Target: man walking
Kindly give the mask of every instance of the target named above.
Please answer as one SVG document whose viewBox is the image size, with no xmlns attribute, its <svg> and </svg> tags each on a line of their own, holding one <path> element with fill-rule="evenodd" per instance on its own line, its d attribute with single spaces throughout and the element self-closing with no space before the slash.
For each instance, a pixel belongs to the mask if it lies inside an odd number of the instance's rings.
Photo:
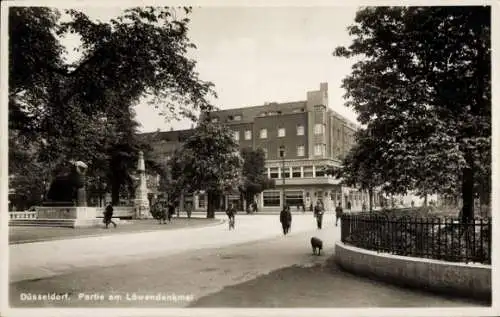
<svg viewBox="0 0 500 317">
<path fill-rule="evenodd" d="M 318 200 L 314 209 L 314 217 L 316 217 L 317 224 L 317 228 L 320 229 L 322 229 L 322 223 L 324 211 L 324 208 L 322 202 L 319 200 Z"/>
<path fill-rule="evenodd" d="M 109 202 L 105 210 L 104 215 L 104 222 L 107 230 L 109 225 L 111 222 L 116 229 L 117 225 L 116 224 L 113 220 L 112 222 L 113 210 L 114 212 L 111 201 Z"/>
<path fill-rule="evenodd" d="M 229 230 L 234 230 L 235 226 L 235 217 L 236 211 L 233 203 L 230 203 L 230 204 L 227 210 L 226 211 L 227 217 L 228 215 L 229 225 Z"/>
<path fill-rule="evenodd" d="M 168 221 L 171 222 L 172 217 L 175 213 L 175 206 L 173 202 L 169 202 L 168 206 L 167 215 Z"/>
<path fill-rule="evenodd" d="M 338 205 L 335 210 L 336 214 L 336 227 L 338 223 L 339 218 L 340 220 L 343 213 L 343 210 L 340 202 L 339 201 Z"/>
<path fill-rule="evenodd" d="M 188 219 L 192 218 L 191 217 L 192 212 L 192 208 L 191 203 L 187 203 L 186 206 L 186 211 Z"/>
<path fill-rule="evenodd" d="M 290 207 L 286 205 L 285 205 L 283 209 L 280 214 L 280 222 L 281 222 L 284 235 L 288 234 L 290 230 L 292 220 L 292 216 L 290 211 Z"/>
</svg>

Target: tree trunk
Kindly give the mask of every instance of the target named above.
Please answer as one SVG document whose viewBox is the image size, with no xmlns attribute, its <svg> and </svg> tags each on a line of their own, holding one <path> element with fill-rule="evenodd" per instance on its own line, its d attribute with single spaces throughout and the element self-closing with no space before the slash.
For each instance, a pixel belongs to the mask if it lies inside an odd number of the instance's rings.
<svg viewBox="0 0 500 317">
<path fill-rule="evenodd" d="M 490 204 L 491 196 L 490 198 L 490 193 L 491 191 L 489 186 L 484 184 L 481 184 L 480 189 L 480 194 L 479 192 L 480 198 L 479 196 L 481 206 L 489 206 Z"/>
<path fill-rule="evenodd" d="M 372 212 L 373 210 L 373 189 L 371 186 L 368 190 L 369 198 L 369 211 Z"/>
<path fill-rule="evenodd" d="M 471 167 L 463 168 L 462 175 L 462 206 L 461 219 L 462 223 L 466 223 L 474 218 L 474 172 Z"/>
<path fill-rule="evenodd" d="M 207 218 L 215 218 L 214 197 L 215 196 L 213 191 L 207 191 Z"/>
<path fill-rule="evenodd" d="M 252 203 L 254 202 L 254 197 L 253 193 L 247 192 L 244 194 L 244 198 L 246 202 L 247 211 L 249 209 L 251 210 Z"/>
<path fill-rule="evenodd" d="M 120 193 L 120 189 L 121 185 L 118 182 L 114 182 L 112 186 L 112 204 L 115 206 L 119 204 Z"/>
</svg>

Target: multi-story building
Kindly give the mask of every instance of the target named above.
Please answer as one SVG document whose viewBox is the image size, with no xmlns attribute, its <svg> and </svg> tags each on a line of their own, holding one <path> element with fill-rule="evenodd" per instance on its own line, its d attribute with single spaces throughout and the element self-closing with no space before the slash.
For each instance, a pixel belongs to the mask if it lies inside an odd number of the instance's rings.
<svg viewBox="0 0 500 317">
<path fill-rule="evenodd" d="M 353 210 L 360 209 L 364 201 L 368 204 L 368 195 L 355 189 L 341 186 L 339 180 L 324 172 L 329 167 L 339 167 L 342 159 L 353 145 L 357 126 L 328 107 L 328 83 L 320 83 L 320 90 L 307 92 L 307 99 L 293 102 L 279 103 L 273 102 L 258 106 L 244 107 L 217 111 L 210 114 L 211 120 L 227 124 L 233 131 L 235 139 L 242 148 L 262 149 L 266 155 L 266 173 L 269 178 L 275 179 L 276 185 L 274 189 L 264 191 L 256 200 L 260 210 L 276 211 L 281 209 L 284 202 L 295 207 L 303 201 L 308 210 L 319 199 L 323 201 L 327 209 L 332 210 L 340 201 L 345 209 L 349 201 Z M 190 130 L 159 132 L 147 134 L 152 138 L 157 155 L 167 159 Z M 204 208 L 205 204 L 203 196 L 193 198 L 196 208 Z M 239 195 L 229 195 L 225 201 L 239 201 Z"/>
</svg>

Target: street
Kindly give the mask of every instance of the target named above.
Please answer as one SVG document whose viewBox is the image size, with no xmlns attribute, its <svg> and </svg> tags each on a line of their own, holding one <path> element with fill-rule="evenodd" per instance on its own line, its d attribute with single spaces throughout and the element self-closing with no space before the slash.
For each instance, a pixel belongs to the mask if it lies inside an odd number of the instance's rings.
<svg viewBox="0 0 500 317">
<path fill-rule="evenodd" d="M 324 230 L 317 230 L 312 214 L 294 214 L 291 234 L 283 237 L 277 215 L 241 215 L 236 218 L 236 230 L 229 231 L 226 223 L 213 226 L 181 229 L 169 231 L 149 232 L 10 245 L 10 302 L 13 307 L 393 307 L 480 306 L 477 302 L 448 298 L 415 290 L 410 290 L 355 276 L 325 263 L 333 254 L 333 247 L 340 234 L 340 227 L 334 227 L 334 217 L 331 213 L 324 216 Z M 313 256 L 309 243 L 310 236 L 317 236 L 324 241 L 324 253 L 320 256 Z M 66 295 L 70 300 L 32 300 L 29 295 L 48 294 Z"/>
</svg>

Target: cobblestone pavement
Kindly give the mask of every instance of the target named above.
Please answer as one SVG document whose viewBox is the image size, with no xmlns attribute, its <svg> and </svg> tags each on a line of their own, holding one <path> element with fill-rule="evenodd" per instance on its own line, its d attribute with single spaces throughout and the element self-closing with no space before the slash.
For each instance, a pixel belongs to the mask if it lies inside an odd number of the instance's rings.
<svg viewBox="0 0 500 317">
<path fill-rule="evenodd" d="M 312 217 L 295 217 L 291 235 L 282 236 L 276 217 L 258 216 L 240 217 L 235 231 L 228 231 L 225 225 L 213 227 L 177 230 L 143 240 L 142 235 L 129 235 L 126 241 L 129 247 L 121 250 L 121 261 L 96 268 L 93 262 L 76 265 L 57 274 L 56 270 L 45 276 L 41 274 L 31 279 L 26 278 L 10 284 L 10 303 L 15 307 L 266 307 L 422 307 L 481 306 L 481 303 L 444 297 L 419 291 L 406 289 L 367 279 L 344 272 L 326 262 L 333 254 L 334 243 L 339 235 L 339 230 L 333 226 L 333 216 L 326 216 L 324 230 L 315 230 Z M 48 301 L 21 300 L 22 293 L 37 294 L 51 293 L 66 294 L 72 300 Z M 325 253 L 321 256 L 313 256 L 308 242 L 312 235 L 320 237 L 325 242 Z M 156 253 L 147 252 L 143 253 L 136 250 L 145 242 L 151 243 L 160 251 Z M 109 245 L 111 251 L 118 246 L 124 247 L 121 240 L 112 240 L 116 245 Z M 179 244 L 182 248 L 167 252 L 167 247 Z M 139 299 L 146 294 L 151 297 Z M 126 252 L 133 247 L 135 252 Z M 66 256 L 60 262 L 68 261 Z"/>
</svg>

